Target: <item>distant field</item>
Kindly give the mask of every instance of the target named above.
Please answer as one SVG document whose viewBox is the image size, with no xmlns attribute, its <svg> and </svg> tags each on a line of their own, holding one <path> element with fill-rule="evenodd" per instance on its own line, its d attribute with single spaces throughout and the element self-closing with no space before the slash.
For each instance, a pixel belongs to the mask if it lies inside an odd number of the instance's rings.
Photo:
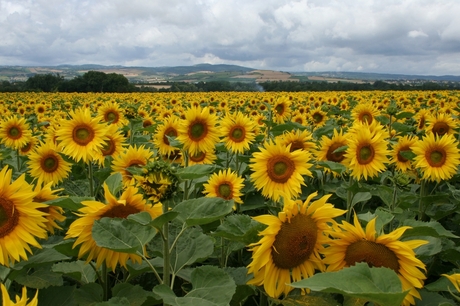
<svg viewBox="0 0 460 306">
<path fill-rule="evenodd" d="M 267 70 L 254 70 L 252 71 L 247 73 L 243 75 L 234 76 L 233 78 L 248 78 L 255 79 L 255 81 L 259 83 L 263 82 L 272 81 L 298 81 L 300 80 L 296 78 L 292 78 L 292 75 L 289 73 L 279 71 Z"/>
<path fill-rule="evenodd" d="M 319 76 L 310 76 L 309 75 L 308 80 L 315 81 L 324 81 L 332 83 L 333 82 L 345 82 L 362 84 L 364 83 L 368 83 L 368 81 L 358 80 L 352 79 L 334 78 Z"/>
</svg>

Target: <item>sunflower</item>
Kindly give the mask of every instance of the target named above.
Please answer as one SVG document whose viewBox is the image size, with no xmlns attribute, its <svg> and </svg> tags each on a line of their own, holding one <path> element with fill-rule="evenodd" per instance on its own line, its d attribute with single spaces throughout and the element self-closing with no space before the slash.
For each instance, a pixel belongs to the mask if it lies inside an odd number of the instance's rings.
<svg viewBox="0 0 460 306">
<path fill-rule="evenodd" d="M 143 260 L 140 255 L 114 251 L 98 246 L 92 237 L 92 228 L 95 221 L 105 217 L 112 218 L 127 218 L 129 215 L 145 211 L 149 213 L 152 218 L 159 216 L 162 212 L 162 204 L 148 205 L 143 197 L 134 186 L 130 186 L 125 189 L 119 199 L 112 195 L 107 185 L 105 182 L 103 187 L 106 202 L 105 204 L 98 201 L 82 201 L 83 207 L 79 209 L 77 214 L 79 218 L 74 221 L 70 226 L 64 239 L 77 238 L 73 245 L 74 248 L 80 245 L 78 256 L 80 258 L 86 256 L 86 261 L 95 260 L 97 268 L 105 261 L 107 268 L 115 270 L 118 264 L 126 268 L 126 264 L 129 258 L 132 262 L 139 263 Z"/>
<path fill-rule="evenodd" d="M 396 170 L 403 172 L 409 171 L 412 167 L 412 161 L 404 157 L 401 152 L 407 151 L 411 151 L 411 147 L 415 144 L 416 140 L 415 138 L 409 135 L 404 136 L 399 138 L 397 143 L 393 145 L 392 151 L 392 155 L 391 157 L 392 161 L 395 165 Z"/>
<path fill-rule="evenodd" d="M 47 222 L 45 224 L 47 230 L 53 235 L 55 229 L 63 229 L 55 221 L 62 222 L 67 218 L 63 215 L 64 211 L 61 207 L 50 205 L 46 205 L 48 206 L 38 209 L 46 214 L 46 218 Z M 59 198 L 60 197 L 54 193 L 61 191 L 63 189 L 51 190 L 52 182 L 51 182 L 43 186 L 40 182 L 35 186 L 34 190 L 35 194 L 33 200 L 33 201 L 37 203 L 41 203 Z"/>
<path fill-rule="evenodd" d="M 280 124 L 284 123 L 288 120 L 290 119 L 291 111 L 291 107 L 292 101 L 287 97 L 282 97 L 278 99 L 277 100 L 273 106 L 273 118 L 272 118 L 274 122 Z"/>
<path fill-rule="evenodd" d="M 15 116 L 10 116 L 3 121 L 0 125 L 0 140 L 2 144 L 9 148 L 15 149 L 19 149 L 26 146 L 32 136 L 32 132 L 29 128 L 29 126 L 24 118 L 19 118 Z"/>
<path fill-rule="evenodd" d="M 105 143 L 108 125 L 100 124 L 101 118 L 99 117 L 92 118 L 91 115 L 90 110 L 86 108 L 81 108 L 75 111 L 70 111 L 71 120 L 62 121 L 59 133 L 57 135 L 57 140 L 63 153 L 71 157 L 77 162 L 82 160 L 86 163 L 92 160 L 94 156 L 102 149 Z"/>
<path fill-rule="evenodd" d="M 284 208 L 277 216 L 269 215 L 263 215 L 252 218 L 268 227 L 258 234 L 263 237 L 257 242 L 249 245 L 252 256 L 252 261 L 248 266 L 248 274 L 253 274 L 253 278 L 247 284 L 259 286 L 263 285 L 266 293 L 273 298 L 277 298 L 282 294 L 286 295 L 293 289 L 289 284 L 312 276 L 316 270 L 325 271 L 325 267 L 321 259 L 320 253 L 323 249 L 323 245 L 327 244 L 330 239 L 323 233 L 329 231 L 330 224 L 335 224 L 334 218 L 345 213 L 344 210 L 337 209 L 331 204 L 327 203 L 330 195 L 324 196 L 317 200 L 311 202 L 313 198 L 317 196 L 317 191 L 307 197 L 306 202 L 289 200 L 286 196 Z"/>
<path fill-rule="evenodd" d="M 426 133 L 432 133 L 438 136 L 442 136 L 445 134 L 454 134 L 455 130 L 458 126 L 458 124 L 450 114 L 442 113 L 437 113 L 436 115 L 432 115 L 428 116 L 427 120 L 427 124 Z"/>
<path fill-rule="evenodd" d="M 355 106 L 352 110 L 351 113 L 352 118 L 354 122 L 358 122 L 370 124 L 374 121 L 375 117 L 379 115 L 379 111 L 375 108 L 375 106 L 370 103 L 366 103 Z"/>
<path fill-rule="evenodd" d="M 358 123 L 354 124 L 353 128 L 348 134 L 348 147 L 345 153 L 343 163 L 351 172 L 351 176 L 359 180 L 362 176 L 366 181 L 368 177 L 373 177 L 386 169 L 385 163 L 389 162 L 387 155 L 389 155 L 389 151 L 387 148 L 387 142 L 385 139 L 385 134 L 383 131 L 372 129 L 368 124 Z"/>
<path fill-rule="evenodd" d="M 292 152 L 298 150 L 311 151 L 314 147 L 312 140 L 312 136 L 310 132 L 306 130 L 292 130 L 279 136 L 278 141 L 281 145 L 290 146 L 290 151 Z"/>
<path fill-rule="evenodd" d="M 204 193 L 206 197 L 218 197 L 222 198 L 226 200 L 234 200 L 235 204 L 242 204 L 243 202 L 240 197 L 243 195 L 241 191 L 244 186 L 243 182 L 244 180 L 243 178 L 239 177 L 237 173 L 229 169 L 224 170 L 211 175 L 208 180 L 207 183 L 203 184 L 204 189 L 203 193 Z"/>
<path fill-rule="evenodd" d="M 202 152 L 211 151 L 219 141 L 219 137 L 220 133 L 217 127 L 217 116 L 209 113 L 209 109 L 206 107 L 202 109 L 199 107 L 191 107 L 185 114 L 186 119 L 182 121 L 179 127 L 179 134 L 177 138 L 183 145 L 185 150 L 186 150 L 191 154 L 195 154 Z"/>
<path fill-rule="evenodd" d="M 32 253 L 30 245 L 41 249 L 41 245 L 36 241 L 36 237 L 41 238 L 46 238 L 45 222 L 46 224 L 45 213 L 39 210 L 47 206 L 45 205 L 33 202 L 34 193 L 32 187 L 25 180 L 25 175 L 23 174 L 13 182 L 11 182 L 12 174 L 12 170 L 8 170 L 7 165 L 0 171 L 0 264 L 7 266 L 11 263 L 13 264 L 22 259 L 27 260 L 27 256 L 26 251 Z"/>
<path fill-rule="evenodd" d="M 250 178 L 257 190 L 262 190 L 262 195 L 269 197 L 276 201 L 279 199 L 281 192 L 290 198 L 297 196 L 301 191 L 301 185 L 305 185 L 303 175 L 311 176 L 312 174 L 309 168 L 313 165 L 307 162 L 310 160 L 310 153 L 300 150 L 291 152 L 290 147 L 271 141 L 265 143 L 259 152 L 255 152 L 250 160 L 251 164 L 249 166 L 252 171 Z"/>
<path fill-rule="evenodd" d="M 52 185 L 56 185 L 68 177 L 71 171 L 71 164 L 64 160 L 62 156 L 58 153 L 56 144 L 49 140 L 48 141 L 39 145 L 33 152 L 29 154 L 29 160 L 27 163 L 29 169 L 29 173 L 32 177 L 45 184 L 52 183 Z"/>
<path fill-rule="evenodd" d="M 22 297 L 17 296 L 16 294 L 15 301 L 15 302 L 11 301 L 9 295 L 8 291 L 3 283 L 0 284 L 0 285 L 2 296 L 2 304 L 0 305 L 7 306 L 37 306 L 38 304 L 38 289 L 33 299 L 28 302 L 27 292 L 27 288 L 24 286 L 22 289 Z"/>
<path fill-rule="evenodd" d="M 250 144 L 254 141 L 255 137 L 255 123 L 248 117 L 239 112 L 235 114 L 228 115 L 223 119 L 221 124 L 222 140 L 225 145 L 227 149 L 234 153 L 238 153 L 242 154 L 245 150 L 249 150 Z"/>
<path fill-rule="evenodd" d="M 164 161 L 156 161 L 146 165 L 142 170 L 142 175 L 134 175 L 135 183 L 134 183 L 145 196 L 149 200 L 155 203 L 162 201 L 171 197 L 171 196 L 176 189 L 178 182 L 177 176 L 176 176 L 171 164 Z"/>
<path fill-rule="evenodd" d="M 112 173 L 116 173 L 118 172 L 122 174 L 122 179 L 125 186 L 131 184 L 133 181 L 133 177 L 131 173 L 126 168 L 133 167 L 141 167 L 146 166 L 148 162 L 153 154 L 154 153 L 143 145 L 139 147 L 135 146 L 130 146 L 117 156 L 116 155 L 112 161 Z"/>
<path fill-rule="evenodd" d="M 315 128 L 321 127 L 325 125 L 327 118 L 327 113 L 322 110 L 318 108 L 310 111 L 309 116 L 310 120 Z"/>
<path fill-rule="evenodd" d="M 445 134 L 442 136 L 437 136 L 432 133 L 429 133 L 420 140 L 417 141 L 411 148 L 416 155 L 414 159 L 414 164 L 416 168 L 420 169 L 423 176 L 423 179 L 440 182 L 442 180 L 447 180 L 457 173 L 457 169 L 460 163 L 460 153 L 458 147 L 458 142 L 453 135 Z"/>
<path fill-rule="evenodd" d="M 400 238 L 409 227 L 401 227 L 388 234 L 377 234 L 375 227 L 376 218 L 372 219 L 367 225 L 365 231 L 361 226 L 355 213 L 354 220 L 354 225 L 344 221 L 337 226 L 342 230 L 329 232 L 333 239 L 329 242 L 329 246 L 321 253 L 324 255 L 324 261 L 328 266 L 327 271 L 336 271 L 346 267 L 352 266 L 356 263 L 361 262 L 366 262 L 369 266 L 376 267 L 384 267 L 389 268 L 395 271 L 401 281 L 403 291 L 410 290 L 406 296 L 403 305 L 415 304 L 414 297 L 421 298 L 416 288 L 422 288 L 424 279 L 426 278 L 422 271 L 426 271 L 425 266 L 415 255 L 414 249 L 429 242 L 424 240 L 419 240 L 399 241 Z"/>
<path fill-rule="evenodd" d="M 109 102 L 106 102 L 98 108 L 98 113 L 99 115 L 102 119 L 102 121 L 112 125 L 116 125 L 118 127 L 123 127 L 126 123 L 127 125 L 128 120 L 125 119 L 122 111 L 121 110 L 119 105 L 115 102 L 107 101 Z"/>
<path fill-rule="evenodd" d="M 335 128 L 332 137 L 330 138 L 325 135 L 323 135 L 319 143 L 319 148 L 316 152 L 316 157 L 318 161 L 330 161 L 338 163 L 342 163 L 344 159 L 344 151 L 340 149 L 340 152 L 334 152 L 338 149 L 343 147 L 347 145 L 348 141 L 346 135 L 344 135 L 342 130 L 338 131 Z M 324 171 L 330 171 L 327 167 Z"/>
<path fill-rule="evenodd" d="M 104 145 L 100 152 L 95 153 L 93 159 L 101 166 L 103 166 L 105 161 L 106 157 L 113 157 L 117 156 L 122 153 L 123 149 L 125 145 L 126 139 L 121 130 L 117 126 L 112 124 L 108 128 L 106 138 L 108 138 L 104 141 Z"/>
<path fill-rule="evenodd" d="M 159 153 L 164 156 L 168 156 L 175 153 L 174 152 L 179 148 L 171 146 L 168 137 L 177 137 L 179 133 L 179 124 L 180 122 L 178 117 L 174 116 L 170 116 L 162 123 L 158 125 L 154 134 L 153 138 L 153 142 Z"/>
<path fill-rule="evenodd" d="M 211 165 L 209 164 L 214 164 L 214 162 L 217 158 L 217 156 L 214 149 L 213 151 L 201 152 L 203 151 L 198 152 L 195 154 L 189 154 L 188 157 L 188 166 L 190 166 L 198 164 L 206 164 Z M 182 163 L 183 166 L 187 166 L 185 164 L 185 160 L 183 160 Z"/>
<path fill-rule="evenodd" d="M 18 153 L 21 155 L 26 156 L 35 149 L 35 147 L 38 142 L 38 140 L 36 136 L 31 136 L 26 144 L 19 149 Z"/>
</svg>

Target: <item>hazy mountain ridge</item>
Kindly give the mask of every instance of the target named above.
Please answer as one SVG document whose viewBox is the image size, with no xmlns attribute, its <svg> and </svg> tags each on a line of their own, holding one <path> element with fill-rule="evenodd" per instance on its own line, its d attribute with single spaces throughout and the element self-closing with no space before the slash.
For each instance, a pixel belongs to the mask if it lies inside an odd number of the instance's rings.
<svg viewBox="0 0 460 306">
<path fill-rule="evenodd" d="M 167 66 L 157 67 L 129 66 L 113 65 L 109 66 L 93 64 L 86 64 L 82 65 L 35 66 L 0 66 L 0 81 L 23 81 L 36 74 L 45 74 L 47 73 L 58 74 L 68 79 L 81 75 L 90 70 L 102 71 L 106 73 L 116 73 L 125 75 L 132 82 L 189 81 L 206 81 L 217 80 L 246 81 L 255 81 L 257 77 L 251 78 L 251 76 L 261 72 L 270 70 L 257 69 L 243 66 L 223 64 L 201 64 L 190 66 Z M 392 74 L 380 73 L 356 72 L 340 72 L 334 71 L 314 72 L 281 71 L 290 75 L 291 80 L 307 80 L 311 77 L 323 77 L 325 82 L 330 78 L 336 81 L 341 79 L 350 81 L 357 80 L 368 82 L 373 82 L 378 80 L 409 81 L 418 80 L 440 82 L 460 82 L 460 76 L 448 75 L 437 76 L 431 75 Z"/>
</svg>

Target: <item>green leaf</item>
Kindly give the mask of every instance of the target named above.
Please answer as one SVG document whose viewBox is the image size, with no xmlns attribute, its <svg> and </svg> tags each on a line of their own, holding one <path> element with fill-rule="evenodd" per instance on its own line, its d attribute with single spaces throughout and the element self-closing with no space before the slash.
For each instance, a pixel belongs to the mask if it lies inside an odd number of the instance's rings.
<svg viewBox="0 0 460 306">
<path fill-rule="evenodd" d="M 193 199 L 184 201 L 176 205 L 172 210 L 180 213 L 177 218 L 189 226 L 206 224 L 220 219 L 232 212 L 234 203 L 233 201 L 227 201 L 221 198 L 217 197 L 210 198 L 202 197 L 204 198 Z"/>
<path fill-rule="evenodd" d="M 130 253 L 143 252 L 143 246 L 155 236 L 156 232 L 154 228 L 140 224 L 132 220 L 127 219 L 111 218 L 106 217 L 95 221 L 92 228 L 92 236 L 98 246 L 106 248 L 114 251 Z"/>
<path fill-rule="evenodd" d="M 402 291 L 402 285 L 397 275 L 393 270 L 386 268 L 371 268 L 365 263 L 359 263 L 354 266 L 346 268 L 336 272 L 331 272 L 315 274 L 311 277 L 291 284 L 292 287 L 299 288 L 308 288 L 314 291 L 343 294 L 343 295 L 362 299 L 384 306 L 400 305 L 407 293 Z"/>
<path fill-rule="evenodd" d="M 213 165 L 196 164 L 198 165 L 194 165 L 183 168 L 178 169 L 176 174 L 179 179 L 184 180 L 190 180 L 200 178 L 208 175 L 214 171 L 216 167 Z"/>
<path fill-rule="evenodd" d="M 151 292 L 144 290 L 141 286 L 137 285 L 133 285 L 128 283 L 119 283 L 112 288 L 112 293 L 113 297 L 125 298 L 129 301 L 128 305 L 133 306 L 141 306 L 146 301 L 149 296 L 154 297 L 155 295 Z"/>
<path fill-rule="evenodd" d="M 375 228 L 377 232 L 380 232 L 386 224 L 389 224 L 394 218 L 393 214 L 390 213 L 386 211 L 380 207 L 378 207 L 375 212 L 376 213 L 372 214 L 368 212 L 364 214 L 358 214 L 358 219 L 361 220 L 368 222 L 375 218 L 376 218 Z"/>
<path fill-rule="evenodd" d="M 347 168 L 343 165 L 339 163 L 331 161 L 318 161 L 317 164 L 318 165 L 322 167 L 330 169 L 330 170 L 339 174 L 346 172 Z"/>
<path fill-rule="evenodd" d="M 213 266 L 203 266 L 193 270 L 191 277 L 192 290 L 182 297 L 177 297 L 169 287 L 165 285 L 156 286 L 153 290 L 153 292 L 162 298 L 164 303 L 174 306 L 214 306 L 229 305 L 236 288 L 235 283 L 231 277 L 222 270 Z"/>
<path fill-rule="evenodd" d="M 36 267 L 44 264 L 53 263 L 69 259 L 69 257 L 63 254 L 52 248 L 42 248 L 44 249 L 37 250 L 35 254 L 29 257 L 27 261 L 22 261 L 14 265 L 11 269 L 18 270 L 25 268 L 23 267 L 29 268 Z"/>
<path fill-rule="evenodd" d="M 182 269 L 186 266 L 205 259 L 212 255 L 214 248 L 214 244 L 213 239 L 209 236 L 202 233 L 200 229 L 196 228 L 190 228 L 181 236 L 178 239 L 176 246 L 171 254 L 171 264 L 173 269 L 176 273 Z"/>
<path fill-rule="evenodd" d="M 414 127 L 409 125 L 404 124 L 399 122 L 395 122 L 392 124 L 392 128 L 398 132 L 400 132 L 405 133 L 410 132 L 414 130 Z"/>
<path fill-rule="evenodd" d="M 127 298 L 123 297 L 113 297 L 106 301 L 93 305 L 96 306 L 130 306 L 130 302 Z"/>
<path fill-rule="evenodd" d="M 152 221 L 151 220 L 150 225 L 161 231 L 164 224 L 173 220 L 179 215 L 179 212 L 175 211 L 168 211 L 157 217 Z"/>
<path fill-rule="evenodd" d="M 313 306 L 311 305 L 318 306 L 336 306 L 338 305 L 337 301 L 330 296 L 323 296 L 303 295 L 291 295 L 281 300 L 277 299 L 269 299 L 275 301 L 276 305 L 291 306 Z"/>
<path fill-rule="evenodd" d="M 443 276 L 442 276 L 433 282 L 424 286 L 424 288 L 430 291 L 433 291 L 437 292 L 442 291 L 446 292 L 450 291 L 457 294 L 459 293 L 455 287 L 452 283 L 447 277 Z M 449 275 L 454 273 L 445 273 Z"/>
<path fill-rule="evenodd" d="M 76 286 L 61 286 L 57 287 L 51 286 L 47 288 L 39 290 L 39 305 L 67 306 L 76 306 L 78 305 L 74 297 L 74 294 L 76 290 Z"/>
<path fill-rule="evenodd" d="M 219 237 L 223 237 L 229 240 L 234 241 L 242 242 L 247 245 L 256 242 L 261 238 L 258 235 L 260 231 L 264 230 L 266 226 L 254 220 L 247 215 L 231 215 L 226 218 L 217 228 L 214 235 Z"/>
<path fill-rule="evenodd" d="M 430 236 L 437 237 L 456 238 L 460 238 L 460 237 L 452 233 L 444 228 L 439 222 L 435 221 L 425 222 L 417 220 L 408 219 L 403 222 L 403 226 L 410 226 L 411 229 L 406 230 L 403 236 L 404 238 L 414 236 Z"/>
<path fill-rule="evenodd" d="M 350 206 L 354 207 L 357 203 L 366 201 L 370 200 L 372 196 L 370 192 L 357 192 L 354 196 L 352 200 L 352 205 Z"/>
<path fill-rule="evenodd" d="M 439 238 L 434 237 L 430 236 L 411 236 L 410 239 L 415 239 L 428 241 L 428 243 L 419 247 L 415 249 L 415 253 L 418 257 L 419 256 L 429 257 L 439 253 L 442 252 L 442 240 Z M 408 239 L 403 239 L 406 240 L 410 240 Z"/>
<path fill-rule="evenodd" d="M 41 289 L 46 288 L 50 286 L 63 286 L 63 280 L 61 275 L 57 273 L 51 272 L 49 265 L 44 267 L 36 267 L 31 274 L 22 273 L 13 278 L 14 280 L 21 285 L 31 288 Z"/>
<path fill-rule="evenodd" d="M 403 150 L 399 151 L 399 154 L 404 158 L 408 160 L 412 160 L 417 156 L 416 154 L 411 151 L 413 150 Z"/>
<path fill-rule="evenodd" d="M 88 264 L 83 261 L 77 260 L 79 261 L 65 262 L 57 263 L 52 266 L 52 271 L 56 273 L 60 273 L 72 278 L 83 284 L 87 284 L 96 281 L 96 273 L 92 267 Z"/>
<path fill-rule="evenodd" d="M 112 195 L 116 196 L 123 188 L 122 175 L 120 172 L 116 172 L 116 173 L 110 175 L 105 181 L 106 185 L 107 183 L 108 188 Z"/>
<path fill-rule="evenodd" d="M 56 206 L 73 211 L 77 211 L 79 209 L 83 207 L 84 206 L 80 203 L 83 201 L 94 201 L 94 197 L 76 197 L 73 196 L 69 197 L 62 197 L 44 202 L 46 204 Z"/>
<path fill-rule="evenodd" d="M 91 283 L 83 286 L 76 290 L 74 294 L 76 302 L 80 305 L 95 305 L 96 303 L 103 302 L 103 290 L 101 286 L 99 284 L 95 283 Z"/>
<path fill-rule="evenodd" d="M 433 292 L 429 292 L 423 289 L 419 291 L 421 296 L 421 300 L 416 300 L 417 302 L 416 306 L 453 306 L 458 305 L 455 301 L 446 298 L 439 294 Z"/>
<path fill-rule="evenodd" d="M 401 112 L 395 115 L 395 117 L 396 119 L 411 118 L 414 116 L 414 113 L 405 111 L 403 112 Z"/>
</svg>

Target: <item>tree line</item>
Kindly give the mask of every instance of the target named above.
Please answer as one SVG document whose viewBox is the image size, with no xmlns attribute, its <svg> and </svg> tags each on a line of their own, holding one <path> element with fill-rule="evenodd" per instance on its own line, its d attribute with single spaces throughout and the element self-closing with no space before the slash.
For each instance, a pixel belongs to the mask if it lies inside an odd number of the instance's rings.
<svg viewBox="0 0 460 306">
<path fill-rule="evenodd" d="M 58 74 L 37 74 L 29 78 L 24 82 L 14 82 L 4 81 L 0 83 L 0 92 L 15 92 L 24 91 L 47 92 L 106 92 L 110 93 L 119 92 L 199 92 L 246 91 L 271 91 L 288 92 L 311 91 L 361 91 L 384 90 L 431 90 L 460 89 L 460 82 L 450 82 L 438 83 L 426 81 L 415 84 L 397 83 L 381 81 L 377 81 L 369 83 L 336 82 L 332 83 L 323 81 L 303 81 L 299 82 L 289 81 L 273 81 L 261 83 L 249 82 L 209 81 L 206 82 L 202 81 L 193 83 L 187 82 L 164 82 L 158 84 L 169 85 L 159 89 L 149 86 L 147 86 L 152 84 L 133 84 L 123 75 L 115 73 L 111 73 L 107 74 L 99 71 L 89 71 L 81 76 L 68 80 Z"/>
</svg>

